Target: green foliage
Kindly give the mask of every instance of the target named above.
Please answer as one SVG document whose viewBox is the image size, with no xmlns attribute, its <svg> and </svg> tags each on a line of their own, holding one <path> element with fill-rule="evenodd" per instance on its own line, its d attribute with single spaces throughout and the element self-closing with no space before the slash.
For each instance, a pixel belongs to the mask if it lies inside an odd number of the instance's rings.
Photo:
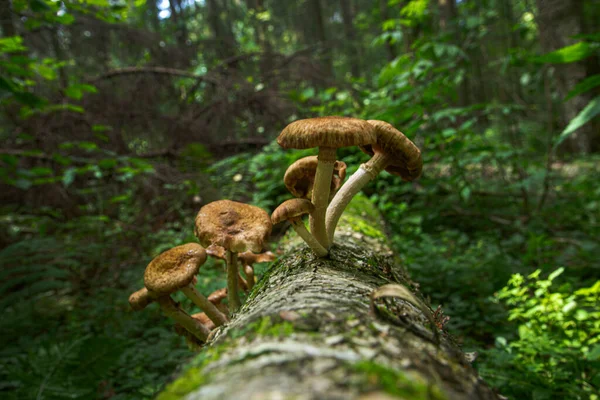
<svg viewBox="0 0 600 400">
<path fill-rule="evenodd" d="M 547 399 L 556 398 L 589 399 L 597 398 L 600 381 L 600 311 L 598 307 L 600 299 L 600 280 L 589 287 L 574 290 L 571 284 L 565 283 L 557 287 L 555 280 L 565 271 L 560 267 L 545 278 L 541 278 L 541 270 L 537 270 L 526 278 L 520 274 L 514 274 L 507 284 L 495 297 L 508 307 L 509 320 L 518 322 L 518 337 L 510 341 L 502 337 L 496 338 L 496 349 L 488 351 L 480 370 L 483 376 L 498 387 L 503 394 L 511 398 L 528 399 Z"/>
<path fill-rule="evenodd" d="M 589 122 L 599 114 L 600 114 L 600 96 L 597 96 L 576 116 L 571 120 L 567 126 L 562 132 L 555 142 L 555 147 L 562 143 L 562 142 L 582 126 Z"/>
</svg>

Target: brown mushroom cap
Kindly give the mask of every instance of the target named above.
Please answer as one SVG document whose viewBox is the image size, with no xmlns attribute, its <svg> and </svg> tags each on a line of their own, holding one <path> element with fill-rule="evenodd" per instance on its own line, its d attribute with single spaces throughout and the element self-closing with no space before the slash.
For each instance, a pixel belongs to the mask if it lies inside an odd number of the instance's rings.
<svg viewBox="0 0 600 400">
<path fill-rule="evenodd" d="M 131 307 L 134 311 L 138 311 L 143 309 L 149 304 L 153 301 L 147 288 L 145 287 L 131 294 L 129 298 L 129 303 Z"/>
<path fill-rule="evenodd" d="M 298 218 L 305 214 L 308 214 L 314 210 L 314 206 L 309 200 L 296 198 L 297 199 L 291 199 L 286 201 L 276 208 L 274 212 L 272 213 L 271 218 L 272 223 L 275 224 L 288 220 Z"/>
<path fill-rule="evenodd" d="M 196 216 L 195 225 L 195 234 L 202 245 L 206 247 L 215 244 L 236 253 L 247 251 L 260 252 L 271 233 L 272 225 L 268 214 L 263 210 L 254 206 L 227 200 L 220 200 L 208 204 L 202 207 Z"/>
<path fill-rule="evenodd" d="M 208 296 L 208 300 L 212 303 L 216 305 L 220 304 L 226 297 L 227 299 L 227 288 L 223 288 L 215 291 Z"/>
<path fill-rule="evenodd" d="M 307 149 L 305 148 L 324 147 L 337 148 L 351 146 L 363 145 L 377 142 L 373 126 L 361 119 L 336 116 L 328 116 L 307 119 L 297 120 L 286 126 L 277 139 L 278 144 L 284 148 Z"/>
<path fill-rule="evenodd" d="M 405 181 L 411 181 L 417 178 L 421 175 L 423 163 L 421 153 L 414 143 L 409 139 L 405 135 L 390 124 L 384 121 L 374 120 L 366 121 L 374 127 L 377 136 L 377 140 L 376 144 L 360 145 L 361 150 L 369 155 L 373 155 L 376 151 L 386 153 L 393 161 L 384 169 L 390 173 L 401 176 Z"/>
<path fill-rule="evenodd" d="M 284 183 L 288 190 L 296 197 L 310 199 L 312 196 L 312 191 L 318 163 L 318 156 L 307 156 L 296 161 L 288 167 L 284 176 Z M 341 161 L 335 161 L 333 175 L 331 183 L 331 191 L 334 192 L 339 189 L 346 176 L 346 171 L 347 167 L 345 163 Z"/>
<path fill-rule="evenodd" d="M 246 252 L 238 254 L 238 258 L 243 265 L 252 265 L 258 263 L 274 261 L 276 257 L 270 250 L 266 252 L 257 254 L 250 252 Z"/>
<path fill-rule="evenodd" d="M 190 243 L 184 245 L 178 246 L 164 252 L 152 260 L 145 270 L 144 279 L 144 284 L 149 291 L 160 294 L 169 294 L 191 283 L 198 271 L 200 266 L 206 261 L 206 252 L 201 246 L 195 243 Z"/>
</svg>

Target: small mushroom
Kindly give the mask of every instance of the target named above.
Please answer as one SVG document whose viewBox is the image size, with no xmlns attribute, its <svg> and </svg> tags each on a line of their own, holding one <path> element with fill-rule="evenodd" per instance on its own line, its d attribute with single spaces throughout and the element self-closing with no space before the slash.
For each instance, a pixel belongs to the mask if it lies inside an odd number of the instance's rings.
<svg viewBox="0 0 600 400">
<path fill-rule="evenodd" d="M 185 328 L 179 323 L 176 323 L 174 327 L 175 332 L 180 336 L 182 336 L 185 338 L 186 342 L 191 350 L 199 350 L 202 346 L 206 340 L 200 341 Z M 196 321 L 203 325 L 209 332 L 215 329 L 216 327 L 212 321 L 208 317 L 205 313 L 197 313 L 192 315 L 191 314 L 191 318 Z"/>
<path fill-rule="evenodd" d="M 168 296 L 172 293 L 180 290 L 213 320 L 216 325 L 219 326 L 227 322 L 227 317 L 216 308 L 205 296 L 198 292 L 192 283 L 200 267 L 206 260 L 206 252 L 199 244 L 191 243 L 172 248 L 156 257 L 147 267 L 144 274 L 144 283 L 151 297 L 161 297 Z"/>
<path fill-rule="evenodd" d="M 215 291 L 208 296 L 208 300 L 215 305 L 218 309 L 227 314 L 229 312 L 228 307 L 224 304 L 222 302 L 226 297 L 227 299 L 227 290 L 226 288 L 222 288 Z"/>
<path fill-rule="evenodd" d="M 147 289 L 145 287 L 131 294 L 129 298 L 129 303 L 131 307 L 134 311 L 138 311 L 143 309 L 149 304 L 154 301 L 150 295 Z"/>
<path fill-rule="evenodd" d="M 284 183 L 287 188 L 295 197 L 311 199 L 312 197 L 314 183 L 318 162 L 317 156 L 307 156 L 296 161 L 288 167 L 284 176 Z M 335 161 L 333 171 L 330 188 L 330 200 L 340 187 L 344 180 L 346 175 L 346 164 L 341 161 Z"/>
<path fill-rule="evenodd" d="M 280 134 L 277 139 L 278 144 L 284 148 L 304 149 L 318 147 L 318 163 L 312 195 L 312 199 L 315 209 L 310 218 L 310 230 L 319 243 L 328 248 L 328 238 L 325 225 L 325 217 L 329 198 L 330 188 L 336 156 L 337 148 L 350 146 L 365 145 L 375 143 L 376 139 L 373 126 L 360 119 L 334 116 L 298 120 L 288 125 Z"/>
<path fill-rule="evenodd" d="M 237 254 L 249 250 L 255 252 L 260 252 L 270 235 L 272 227 L 271 220 L 265 211 L 257 207 L 237 202 L 226 200 L 221 200 L 210 203 L 202 207 L 198 213 L 195 222 L 195 234 L 203 246 L 207 247 L 214 244 L 226 249 L 228 299 L 230 308 L 235 312 L 241 305 L 238 290 L 239 271 L 237 264 Z"/>
<path fill-rule="evenodd" d="M 371 180 L 375 179 L 383 169 L 393 174 L 400 175 L 405 181 L 412 181 L 420 176 L 422 169 L 422 159 L 420 150 L 402 133 L 387 122 L 369 119 L 368 124 L 374 127 L 377 138 L 377 143 L 361 145 L 361 150 L 374 156 L 366 163 L 361 165 L 359 169 L 355 172 L 336 194 L 327 209 L 326 227 L 330 244 L 332 242 L 336 226 L 344 210 L 354 196 Z"/>
<path fill-rule="evenodd" d="M 243 266 L 247 279 L 248 287 L 250 289 L 254 288 L 255 280 L 254 269 L 253 265 L 256 263 L 269 262 L 274 261 L 276 257 L 272 252 L 268 251 L 263 253 L 257 254 L 250 252 L 239 253 L 238 257 Z"/>
<path fill-rule="evenodd" d="M 291 199 L 286 201 L 276 208 L 271 217 L 272 223 L 276 224 L 287 220 L 291 223 L 293 228 L 296 232 L 319 257 L 323 257 L 327 255 L 327 251 L 306 228 L 302 220 L 302 216 L 314 212 L 314 206 L 308 199 Z"/>
</svg>

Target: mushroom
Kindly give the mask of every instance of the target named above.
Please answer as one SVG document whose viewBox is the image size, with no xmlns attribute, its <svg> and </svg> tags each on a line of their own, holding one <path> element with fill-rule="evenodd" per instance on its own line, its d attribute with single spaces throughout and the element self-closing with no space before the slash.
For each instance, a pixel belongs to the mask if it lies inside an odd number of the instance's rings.
<svg viewBox="0 0 600 400">
<path fill-rule="evenodd" d="M 237 254 L 249 250 L 255 252 L 260 252 L 271 233 L 272 225 L 268 214 L 263 210 L 257 207 L 227 200 L 220 200 L 208 204 L 202 207 L 198 213 L 195 222 L 195 234 L 203 246 L 207 247 L 214 244 L 223 247 L 226 251 L 228 300 L 231 310 L 236 311 L 241 305 L 238 292 L 238 278 L 239 272 L 237 264 Z"/>
<path fill-rule="evenodd" d="M 207 254 L 215 258 L 220 259 L 226 262 L 226 250 L 222 247 L 214 244 L 207 247 L 206 250 Z M 238 284 L 241 289 L 245 292 L 249 291 L 250 286 L 248 282 L 238 273 Z M 252 255 L 254 253 L 248 252 Z"/>
<path fill-rule="evenodd" d="M 291 148 L 302 149 L 318 147 L 318 163 L 313 188 L 312 199 L 315 209 L 310 218 L 310 228 L 313 235 L 323 246 L 328 247 L 328 238 L 325 226 L 325 219 L 326 211 L 329 200 L 330 187 L 336 156 L 337 148 L 375 143 L 376 139 L 373 126 L 365 121 L 360 119 L 335 116 L 298 120 L 288 125 L 277 138 L 278 144 L 284 148 Z"/>
<path fill-rule="evenodd" d="M 201 246 L 195 243 L 191 243 L 178 246 L 164 252 L 152 260 L 145 270 L 144 277 L 144 283 L 149 292 L 150 296 L 156 298 L 168 296 L 172 293 L 180 290 L 202 310 L 206 313 L 217 326 L 219 326 L 227 322 L 227 317 L 216 308 L 205 296 L 198 292 L 192 283 L 200 267 L 206 260 L 206 252 Z"/>
<path fill-rule="evenodd" d="M 194 350 L 198 350 L 203 344 L 207 340 L 200 341 L 179 323 L 176 323 L 174 327 L 175 332 L 180 336 L 184 337 L 190 349 Z M 191 315 L 191 318 L 204 326 L 209 332 L 215 329 L 216 327 L 212 321 L 208 317 L 204 312 Z"/>
<path fill-rule="evenodd" d="M 208 300 L 212 303 L 220 310 L 225 313 L 228 313 L 228 307 L 224 304 L 222 304 L 222 300 L 226 298 L 227 298 L 227 290 L 226 288 L 222 288 L 215 291 L 208 296 Z"/>
<path fill-rule="evenodd" d="M 134 311 L 138 311 L 143 309 L 149 304 L 154 301 L 151 297 L 147 289 L 145 287 L 131 294 L 129 298 L 129 303 L 131 307 Z"/>
<path fill-rule="evenodd" d="M 247 251 L 238 255 L 239 260 L 242 264 L 247 278 L 248 288 L 252 289 L 255 283 L 255 278 L 253 265 L 256 263 L 269 262 L 274 261 L 276 257 L 271 251 L 268 251 L 263 253 L 257 254 Z"/>
<path fill-rule="evenodd" d="M 288 167 L 284 176 L 284 183 L 287 188 L 295 197 L 311 199 L 312 197 L 314 183 L 318 162 L 317 156 L 307 156 L 296 161 Z M 333 174 L 330 187 L 330 199 L 341 186 L 346 176 L 346 164 L 341 161 L 335 161 L 333 169 Z"/>
<path fill-rule="evenodd" d="M 323 257 L 327 255 L 327 251 L 306 228 L 302 220 L 302 216 L 314 212 L 314 206 L 308 199 L 291 199 L 286 201 L 276 208 L 271 217 L 272 224 L 276 224 L 287 220 L 291 223 L 293 228 L 296 232 L 319 257 Z"/>
<path fill-rule="evenodd" d="M 422 169 L 422 159 L 420 150 L 402 133 L 387 122 L 375 120 L 370 120 L 366 122 L 374 127 L 378 142 L 371 144 L 361 145 L 361 150 L 374 156 L 366 163 L 361 165 L 359 169 L 355 172 L 336 194 L 327 209 L 326 226 L 330 243 L 332 242 L 336 226 L 344 210 L 354 196 L 371 180 L 375 179 L 383 169 L 393 174 L 400 175 L 404 181 L 412 181 L 420 176 Z"/>
</svg>

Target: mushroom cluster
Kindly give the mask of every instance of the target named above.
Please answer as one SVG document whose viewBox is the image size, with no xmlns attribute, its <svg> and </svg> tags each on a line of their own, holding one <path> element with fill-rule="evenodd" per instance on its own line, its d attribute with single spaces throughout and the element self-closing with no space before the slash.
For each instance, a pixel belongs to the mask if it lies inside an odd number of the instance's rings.
<svg viewBox="0 0 600 400">
<path fill-rule="evenodd" d="M 155 257 L 146 268 L 144 275 L 144 287 L 129 296 L 129 303 L 134 311 L 143 309 L 151 303 L 156 302 L 167 316 L 176 321 L 175 330 L 194 345 L 200 345 L 206 341 L 211 330 L 227 323 L 229 311 L 236 311 L 241 305 L 238 286 L 245 290 L 251 289 L 255 282 L 253 264 L 274 260 L 274 255 L 270 252 L 255 254 L 261 252 L 271 232 L 272 225 L 269 215 L 263 210 L 254 206 L 227 200 L 223 200 L 210 203 L 201 208 L 196 217 L 194 231 L 201 244 L 190 243 L 172 248 Z M 207 255 L 227 260 L 227 287 L 216 291 L 206 297 L 196 289 L 196 276 L 207 259 Z M 203 311 L 190 316 L 172 299 L 171 294 L 180 291 Z M 242 263 L 246 279 L 239 275 L 238 259 Z M 228 306 L 221 303 L 227 296 Z"/>
<path fill-rule="evenodd" d="M 306 157 L 294 162 L 288 169 L 284 177 L 284 184 L 296 199 L 289 200 L 281 204 L 273 213 L 271 217 L 273 224 L 288 220 L 298 234 L 315 253 L 319 257 L 326 256 L 333 242 L 335 230 L 342 213 L 355 195 L 371 180 L 375 179 L 382 170 L 401 176 L 404 181 L 412 181 L 420 176 L 422 169 L 422 159 L 420 151 L 406 136 L 387 122 L 335 116 L 296 120 L 283 129 L 277 140 L 280 146 L 287 149 L 295 149 L 318 148 L 318 157 Z M 363 165 L 342 186 L 346 173 L 346 164 L 336 159 L 336 149 L 350 146 L 359 146 L 362 151 L 373 157 Z M 301 219 L 304 214 L 309 214 L 310 231 L 306 229 Z"/>
<path fill-rule="evenodd" d="M 354 196 L 383 170 L 400 176 L 407 181 L 412 181 L 421 175 L 422 161 L 420 150 L 409 139 L 387 122 L 335 116 L 296 120 L 283 130 L 277 140 L 282 147 L 301 149 L 318 147 L 318 156 L 305 157 L 294 162 L 285 173 L 284 183 L 295 198 L 285 201 L 270 216 L 263 210 L 257 207 L 229 200 L 216 201 L 201 207 L 195 219 L 194 232 L 200 243 L 190 243 L 172 248 L 154 258 L 146 268 L 144 276 L 144 288 L 130 295 L 129 302 L 133 310 L 141 310 L 155 301 L 166 315 L 176 321 L 175 330 L 196 346 L 205 343 L 211 330 L 228 322 L 229 314 L 241 307 L 240 288 L 245 291 L 251 290 L 255 283 L 254 264 L 275 260 L 271 252 L 262 252 L 271 233 L 272 225 L 287 221 L 318 257 L 326 257 L 332 244 L 337 224 L 344 210 Z M 196 276 L 209 255 L 225 261 L 227 273 L 227 287 L 216 291 L 206 297 L 196 289 Z M 357 146 L 373 157 L 363 165 L 343 184 L 346 174 L 346 163 L 335 159 L 338 147 Z M 189 315 L 170 296 L 180 290 L 203 312 Z M 302 219 L 305 214 L 309 216 L 310 231 L 306 227 Z M 240 274 L 240 263 L 244 272 L 245 278 Z M 227 297 L 227 305 L 222 303 Z"/>
</svg>

